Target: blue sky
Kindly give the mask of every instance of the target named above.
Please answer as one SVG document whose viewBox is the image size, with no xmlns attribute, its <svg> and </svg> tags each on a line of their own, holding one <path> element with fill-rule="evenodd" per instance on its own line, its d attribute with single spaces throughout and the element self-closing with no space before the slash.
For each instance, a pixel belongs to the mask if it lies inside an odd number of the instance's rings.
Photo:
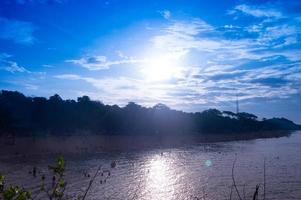
<svg viewBox="0 0 301 200">
<path fill-rule="evenodd" d="M 188 111 L 201 111 L 208 108 L 215 108 L 235 111 L 235 100 L 238 95 L 241 111 L 254 113 L 261 117 L 282 116 L 301 123 L 301 11 L 301 4 L 299 0 L 266 1 L 176 0 L 129 1 L 123 0 L 1 0 L 0 4 L 0 89 L 17 90 L 31 96 L 50 96 L 57 93 L 64 98 L 75 98 L 82 95 L 87 95 L 108 104 L 126 105 L 130 100 L 149 107 L 160 102 L 173 108 Z"/>
</svg>

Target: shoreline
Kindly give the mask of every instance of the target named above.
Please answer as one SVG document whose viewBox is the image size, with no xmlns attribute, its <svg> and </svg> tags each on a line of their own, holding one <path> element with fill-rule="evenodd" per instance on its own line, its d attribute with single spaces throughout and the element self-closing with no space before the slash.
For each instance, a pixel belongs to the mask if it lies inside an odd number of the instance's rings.
<svg viewBox="0 0 301 200">
<path fill-rule="evenodd" d="M 188 145 L 195 145 L 205 143 L 210 143 L 225 142 L 271 138 L 276 138 L 290 136 L 293 131 L 267 131 L 263 132 L 259 132 L 235 134 L 209 134 L 189 135 L 191 134 L 183 135 L 164 135 L 158 136 L 145 135 L 141 136 L 125 135 L 85 135 L 63 136 L 54 136 L 36 137 L 26 136 L 22 137 L 18 136 L 12 142 L 12 138 L 0 137 L 0 143 L 1 147 L 0 156 L 7 155 L 15 156 L 22 155 L 69 154 L 80 154 L 95 153 L 109 151 L 123 151 L 140 150 L 156 148 L 167 148 L 180 147 Z"/>
</svg>

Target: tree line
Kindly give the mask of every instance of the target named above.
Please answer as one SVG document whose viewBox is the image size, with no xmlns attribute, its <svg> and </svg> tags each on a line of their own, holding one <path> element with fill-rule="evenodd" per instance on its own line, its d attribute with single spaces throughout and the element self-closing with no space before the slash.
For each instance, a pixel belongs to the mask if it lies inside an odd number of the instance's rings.
<svg viewBox="0 0 301 200">
<path fill-rule="evenodd" d="M 88 133 L 113 135 L 128 134 L 134 135 L 153 134 L 196 134 L 209 133 L 211 134 L 251 132 L 273 130 L 295 130 L 301 128 L 300 126 L 285 118 L 276 118 L 259 120 L 257 116 L 245 112 L 235 113 L 228 111 L 220 111 L 216 109 L 209 109 L 201 112 L 189 113 L 171 109 L 163 104 L 158 104 L 150 108 L 144 107 L 133 102 L 128 103 L 124 108 L 117 105 L 106 105 L 99 101 L 93 101 L 87 96 L 78 97 L 77 100 L 63 100 L 60 96 L 56 94 L 48 98 L 42 97 L 28 97 L 19 92 L 2 90 L 0 93 L 0 135 L 10 134 L 17 135 L 39 135 L 51 134 L 55 135 Z"/>
</svg>

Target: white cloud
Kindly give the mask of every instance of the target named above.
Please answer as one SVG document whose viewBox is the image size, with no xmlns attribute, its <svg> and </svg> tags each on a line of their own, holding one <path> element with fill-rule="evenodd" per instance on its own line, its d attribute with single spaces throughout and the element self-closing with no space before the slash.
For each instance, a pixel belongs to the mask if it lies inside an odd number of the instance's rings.
<svg viewBox="0 0 301 200">
<path fill-rule="evenodd" d="M 258 46 L 264 46 L 274 48 L 278 48 L 298 43 L 298 35 L 300 35 L 301 31 L 300 27 L 298 23 L 292 23 L 288 22 L 284 23 L 280 23 L 276 24 L 268 22 L 263 21 L 262 23 L 256 24 L 251 25 L 244 28 L 245 31 L 249 33 L 255 34 L 258 36 L 252 40 L 257 43 Z"/>
<path fill-rule="evenodd" d="M 53 68 L 54 66 L 55 65 L 46 64 L 41 65 L 46 68 Z"/>
<path fill-rule="evenodd" d="M 90 77 L 86 77 L 78 75 L 72 74 L 63 74 L 54 76 L 55 78 L 67 80 L 77 80 L 84 81 L 90 84 L 97 89 L 98 92 L 101 92 L 101 100 L 107 103 L 112 104 L 122 104 L 126 103 L 130 101 L 134 101 L 148 105 L 154 104 L 158 102 L 168 102 L 170 103 L 174 101 L 167 101 L 165 94 L 167 92 L 165 91 L 175 87 L 172 85 L 168 85 L 160 83 L 152 84 L 154 83 L 148 83 L 143 80 L 140 80 L 127 77 L 109 78 L 98 79 Z M 99 97 L 99 95 L 95 95 L 98 93 L 94 93 L 91 97 Z"/>
<path fill-rule="evenodd" d="M 55 75 L 54 77 L 59 79 L 74 80 L 80 80 L 83 78 L 81 76 L 73 74 L 63 74 L 61 75 Z"/>
<path fill-rule="evenodd" d="M 33 35 L 34 30 L 35 28 L 32 23 L 28 22 L 21 21 L 15 20 L 11 20 L 4 18 L 0 18 L 0 39 L 9 40 L 13 41 L 14 42 L 20 44 L 30 45 L 34 43 L 35 39 Z"/>
<path fill-rule="evenodd" d="M 189 99 L 191 104 L 195 103 L 199 104 L 202 102 L 195 102 L 194 99 L 202 99 L 204 103 L 216 103 L 234 100 L 237 92 L 241 94 L 241 99 L 264 98 L 285 98 L 299 91 L 296 86 L 296 78 L 293 82 L 289 81 L 284 81 L 277 85 L 267 85 L 272 83 L 270 78 L 292 77 L 293 73 L 286 69 L 277 69 L 284 64 L 277 65 L 277 61 L 270 60 L 270 67 L 263 66 L 258 69 L 242 69 L 247 65 L 249 61 L 264 61 L 264 57 L 283 56 L 292 61 L 297 59 L 300 51 L 284 50 L 274 50 L 274 43 L 283 37 L 284 45 L 296 43 L 295 37 L 300 31 L 293 25 L 285 25 L 271 26 L 267 24 L 253 26 L 253 31 L 259 34 L 257 37 L 248 39 L 244 38 L 240 39 L 235 39 L 223 37 L 223 34 L 213 27 L 204 23 L 192 23 L 188 22 L 177 22 L 169 27 L 160 35 L 153 38 L 154 44 L 169 51 L 179 51 L 188 56 L 192 50 L 199 52 L 197 55 L 205 60 L 210 62 L 203 63 L 190 73 L 186 74 L 186 78 L 177 86 L 175 91 L 180 90 L 177 94 L 183 93 L 182 97 Z M 237 76 L 232 75 L 232 79 L 223 79 L 217 80 L 211 79 L 213 74 L 226 73 L 230 69 L 233 73 L 239 65 L 241 69 L 237 69 Z M 250 81 L 260 78 L 267 78 L 268 81 L 256 84 Z M 234 27 L 240 31 L 245 27 Z M 224 28 L 233 28 L 231 25 Z M 241 72 L 248 72 L 245 74 Z"/>
<path fill-rule="evenodd" d="M 125 59 L 129 59 L 129 57 L 125 55 L 122 51 L 119 50 L 115 52 L 117 53 L 117 54 L 120 58 Z"/>
<path fill-rule="evenodd" d="M 136 63 L 143 62 L 142 60 L 131 58 L 127 58 L 119 60 L 109 61 L 106 56 L 92 56 L 88 57 L 84 57 L 79 59 L 68 60 L 65 62 L 68 62 L 79 65 L 90 70 L 98 70 L 109 69 L 111 66 L 116 65 L 127 64 L 131 64 Z"/>
<path fill-rule="evenodd" d="M 277 25 L 265 20 L 260 23 L 250 25 L 246 27 L 233 25 L 222 27 L 240 34 L 246 34 L 253 33 L 252 37 L 227 37 L 224 31 L 207 23 L 199 18 L 185 21 L 171 21 L 156 34 L 147 41 L 151 51 L 163 56 L 159 53 L 164 51 L 164 55 L 172 55 L 171 59 L 198 58 L 196 62 L 181 66 L 181 76 L 174 77 L 170 82 L 148 82 L 142 79 L 126 77 L 105 78 L 99 79 L 71 74 L 59 75 L 55 78 L 84 81 L 90 84 L 96 89 L 95 93 L 88 93 L 108 103 L 120 104 L 130 101 L 135 101 L 144 105 L 150 105 L 160 102 L 175 107 L 186 105 L 211 105 L 235 101 L 236 93 L 240 94 L 240 99 L 267 98 L 286 98 L 301 91 L 297 83 L 301 80 L 300 76 L 301 67 L 295 63 L 300 59 L 300 49 L 282 49 L 281 45 L 289 45 L 299 43 L 298 38 L 300 31 L 296 24 L 288 23 L 278 23 Z M 120 59 L 115 61 L 110 61 L 104 56 L 84 57 L 80 59 L 70 61 L 92 70 L 107 69 L 113 65 L 144 63 L 148 62 L 143 58 L 133 59 L 122 52 L 117 52 Z M 258 10 L 252 15 L 263 16 Z M 269 13 L 265 17 L 280 16 Z M 81 90 L 82 95 L 87 93 Z M 279 80 L 278 84 L 273 82 Z"/>
<path fill-rule="evenodd" d="M 0 54 L 0 70 L 3 70 L 14 74 L 15 73 L 24 73 L 32 75 L 34 75 L 30 78 L 34 79 L 38 78 L 39 79 L 44 79 L 46 75 L 46 72 L 32 71 L 29 70 L 23 66 L 19 64 L 15 61 L 12 60 L 12 57 L 14 56 L 4 53 Z"/>
<path fill-rule="evenodd" d="M 231 60 L 236 62 L 236 65 L 242 59 L 259 59 L 266 56 L 278 55 L 282 55 L 286 57 L 293 57 L 296 53 L 292 50 L 287 50 L 275 51 L 272 49 L 281 47 L 298 43 L 298 36 L 301 32 L 298 24 L 285 24 L 280 23 L 276 25 L 265 22 L 259 24 L 246 27 L 236 27 L 235 31 L 241 34 L 245 30 L 248 32 L 256 32 L 257 37 L 235 39 L 224 37 L 222 32 L 206 23 L 194 23 L 189 21 L 187 22 L 177 22 L 166 29 L 165 33 L 151 38 L 155 45 L 164 48 L 168 51 L 172 51 L 179 52 L 183 54 L 188 54 L 192 50 L 196 50 L 200 52 L 201 56 L 204 56 L 212 62 L 222 62 L 226 63 Z"/>
<path fill-rule="evenodd" d="M 234 9 L 229 11 L 229 14 L 234 14 L 238 12 L 240 12 L 244 14 L 249 15 L 251 16 L 261 18 L 259 17 L 275 18 L 279 18 L 283 17 L 283 14 L 279 11 L 275 9 L 259 6 L 251 6 L 244 4 L 240 4 L 242 5 L 236 5 Z"/>
<path fill-rule="evenodd" d="M 195 49 L 206 51 L 212 51 L 221 48 L 221 42 L 207 37 L 202 37 L 202 35 L 213 33 L 215 27 L 213 27 L 202 20 L 198 19 L 194 19 L 190 21 L 176 21 L 161 31 L 162 33 L 151 38 L 151 42 L 152 42 L 155 48 L 160 49 L 166 51 L 170 53 L 177 54 L 180 56 L 182 56 L 190 52 L 190 50 Z"/>
<path fill-rule="evenodd" d="M 202 33 L 206 33 L 210 32 L 214 30 L 214 27 L 210 25 L 201 19 L 196 18 L 188 21 L 176 21 L 172 24 L 166 28 L 166 32 L 171 33 L 169 34 L 174 34 L 181 35 L 179 34 L 190 35 L 197 35 Z"/>
<path fill-rule="evenodd" d="M 8 59 L 12 56 L 7 54 L 3 53 L 5 54 L 0 54 L 0 69 L 3 70 L 13 73 L 20 72 L 30 72 L 27 69 L 22 66 L 19 65 L 15 62 Z"/>
<path fill-rule="evenodd" d="M 260 39 L 266 41 L 270 41 L 286 36 L 294 35 L 297 34 L 297 30 L 295 26 L 283 25 L 277 25 L 279 26 L 275 26 L 267 27 L 265 31 L 260 35 Z"/>
<path fill-rule="evenodd" d="M 38 90 L 39 88 L 39 86 L 37 85 L 25 83 L 26 84 L 23 84 L 26 89 L 29 90 Z"/>
<path fill-rule="evenodd" d="M 12 73 L 19 72 L 27 72 L 27 71 L 24 67 L 20 66 L 15 62 L 11 61 L 6 61 L 6 66 L 3 66 L 2 70 L 3 69 L 7 71 Z"/>
<path fill-rule="evenodd" d="M 93 93 L 88 93 L 81 90 L 81 94 L 88 94 L 95 98 L 99 99 L 106 103 L 123 105 L 127 102 L 132 101 L 148 106 L 161 102 L 166 104 L 175 108 L 186 105 L 208 105 L 219 104 L 223 102 L 235 101 L 236 95 L 238 92 L 240 100 L 259 98 L 286 98 L 293 94 L 300 92 L 295 84 L 301 80 L 301 68 L 297 66 L 293 69 L 281 71 L 279 68 L 285 66 L 281 65 L 272 65 L 269 67 L 254 69 L 237 69 L 225 66 L 221 66 L 213 67 L 209 70 L 203 70 L 200 68 L 188 68 L 185 77 L 168 82 L 148 82 L 142 79 L 135 79 L 127 77 L 105 78 L 99 79 L 72 74 L 57 75 L 55 78 L 70 80 L 79 80 L 84 81 L 92 85 L 97 90 Z M 269 81 L 270 78 L 289 80 L 286 82 L 279 82 L 275 86 L 273 82 L 264 82 L 265 78 Z M 223 78 L 217 79 L 213 78 L 213 76 L 220 76 Z M 259 82 L 252 82 L 257 79 Z"/>
<path fill-rule="evenodd" d="M 171 12 L 168 10 L 164 10 L 159 12 L 165 19 L 170 19 L 171 15 Z"/>
</svg>

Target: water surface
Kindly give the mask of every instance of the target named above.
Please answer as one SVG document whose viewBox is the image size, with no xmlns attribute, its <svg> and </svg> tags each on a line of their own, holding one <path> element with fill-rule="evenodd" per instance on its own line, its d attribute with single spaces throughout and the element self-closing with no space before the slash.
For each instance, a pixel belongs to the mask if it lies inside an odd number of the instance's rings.
<svg viewBox="0 0 301 200">
<path fill-rule="evenodd" d="M 177 148 L 121 152 L 100 152 L 93 155 L 79 155 L 67 157 L 67 165 L 66 178 L 68 182 L 67 190 L 69 195 L 81 194 L 91 178 L 83 176 L 85 171 L 92 175 L 100 164 L 107 169 L 113 159 L 117 163 L 117 167 L 111 171 L 111 175 L 104 184 L 99 183 L 102 177 L 95 180 L 87 199 L 125 199 L 166 200 L 204 198 L 208 200 L 216 200 L 229 199 L 232 182 L 231 173 L 233 162 L 237 159 L 235 167 L 235 179 L 242 196 L 245 195 L 247 199 L 250 199 L 257 184 L 260 184 L 260 195 L 263 194 L 263 177 L 264 160 L 266 160 L 266 199 L 301 199 L 301 132 L 297 132 L 288 137 L 216 143 L 194 145 Z M 48 173 L 47 165 L 55 160 L 53 156 L 32 156 L 30 157 L 14 157 L 0 159 L 0 172 L 6 174 L 7 184 L 18 184 L 35 191 L 39 190 L 39 177 L 35 178 L 28 173 L 34 165 L 38 167 L 39 175 Z M 237 194 L 233 191 L 233 199 L 237 199 Z M 49 180 L 52 176 L 46 176 Z"/>
</svg>

